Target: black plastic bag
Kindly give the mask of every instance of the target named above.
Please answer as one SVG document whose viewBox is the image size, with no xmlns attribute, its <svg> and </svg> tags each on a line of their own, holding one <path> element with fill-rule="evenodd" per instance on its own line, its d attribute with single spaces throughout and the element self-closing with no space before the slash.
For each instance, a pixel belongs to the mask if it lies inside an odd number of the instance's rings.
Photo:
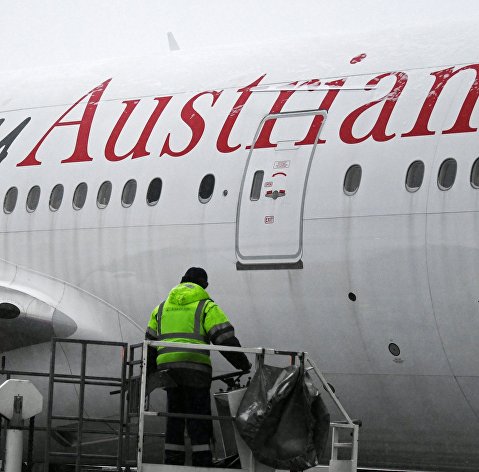
<svg viewBox="0 0 479 472">
<path fill-rule="evenodd" d="M 279 368 L 262 364 L 255 374 L 245 394 L 237 412 L 236 425 L 239 433 L 253 452 L 254 457 L 260 462 L 273 468 L 299 471 L 315 466 L 326 445 L 329 432 L 329 415 L 317 389 L 304 371 L 304 365 Z"/>
</svg>

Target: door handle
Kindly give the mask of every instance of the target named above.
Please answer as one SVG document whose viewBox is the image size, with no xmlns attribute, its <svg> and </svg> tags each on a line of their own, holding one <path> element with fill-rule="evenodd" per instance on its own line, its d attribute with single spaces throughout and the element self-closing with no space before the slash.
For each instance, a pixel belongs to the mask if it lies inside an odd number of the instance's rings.
<svg viewBox="0 0 479 472">
<path fill-rule="evenodd" d="M 280 197 L 284 197 L 286 193 L 285 190 L 273 190 L 275 191 L 270 190 L 266 192 L 265 197 L 271 198 L 274 200 L 275 200 Z"/>
</svg>

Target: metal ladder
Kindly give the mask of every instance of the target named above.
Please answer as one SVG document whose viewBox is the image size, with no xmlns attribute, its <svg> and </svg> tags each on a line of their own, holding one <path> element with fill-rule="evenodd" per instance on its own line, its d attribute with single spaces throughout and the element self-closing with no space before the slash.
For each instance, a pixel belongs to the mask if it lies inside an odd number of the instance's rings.
<svg viewBox="0 0 479 472">
<path fill-rule="evenodd" d="M 304 352 L 295 352 L 264 348 L 250 348 L 194 344 L 194 350 L 202 349 L 206 351 L 233 352 L 239 352 L 256 355 L 256 366 L 258 366 L 260 356 L 275 355 L 290 356 L 293 364 L 296 357 L 303 357 L 305 364 L 309 365 L 307 370 L 314 373 L 342 415 L 344 420 L 339 422 L 332 422 L 330 426 L 332 433 L 332 442 L 331 459 L 329 465 L 329 472 L 357 472 L 358 450 L 358 442 L 360 422 L 352 420 L 342 405 L 324 376 L 312 359 Z M 138 408 L 137 461 L 136 459 L 137 472 L 147 472 L 152 469 L 150 464 L 143 464 L 144 432 L 144 422 L 146 416 L 170 416 L 166 413 L 147 411 L 146 400 L 146 380 L 147 354 L 148 346 L 175 347 L 184 350 L 192 349 L 192 345 L 188 343 L 174 343 L 163 341 L 157 341 L 145 340 L 142 344 L 133 346 L 136 348 L 142 346 L 142 360 L 132 363 L 141 367 L 140 384 L 140 394 Z M 349 432 L 352 437 L 352 441 L 342 443 L 339 438 L 339 431 Z M 339 458 L 339 450 L 350 449 L 350 459 Z M 208 419 L 223 421 L 232 420 L 232 417 L 212 416 Z M 254 460 L 251 455 L 250 466 L 250 471 L 254 472 Z M 175 416 L 189 416 L 176 414 Z M 131 434 L 127 434 L 128 439 Z"/>
<path fill-rule="evenodd" d="M 359 429 L 361 425 L 361 421 L 351 419 L 342 405 L 324 376 L 313 360 L 306 354 L 306 362 L 310 365 L 311 369 L 316 375 L 343 416 L 345 421 L 330 423 L 331 437 L 331 458 L 329 464 L 329 472 L 357 472 L 359 440 Z M 340 441 L 340 431 L 349 432 L 352 441 Z M 339 451 L 346 449 L 350 450 L 350 459 L 339 458 Z"/>
<path fill-rule="evenodd" d="M 358 435 L 359 425 L 350 432 L 352 436 L 352 441 L 345 442 L 340 440 L 340 431 L 342 430 L 351 431 L 351 428 L 349 424 L 337 423 L 331 423 L 332 438 L 331 441 L 331 459 L 329 465 L 329 472 L 348 472 L 357 470 L 358 450 Z M 350 449 L 351 451 L 351 459 L 339 459 L 339 450 Z"/>
</svg>

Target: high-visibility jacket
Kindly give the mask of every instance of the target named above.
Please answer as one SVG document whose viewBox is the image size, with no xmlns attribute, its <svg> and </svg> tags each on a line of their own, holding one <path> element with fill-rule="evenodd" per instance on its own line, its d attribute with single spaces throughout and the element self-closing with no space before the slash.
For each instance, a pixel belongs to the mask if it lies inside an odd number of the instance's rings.
<svg viewBox="0 0 479 472">
<path fill-rule="evenodd" d="M 210 343 L 221 344 L 230 338 L 235 338 L 234 329 L 225 313 L 209 297 L 208 293 L 199 285 L 188 282 L 180 284 L 172 289 L 167 299 L 153 310 L 148 324 L 147 335 L 150 339 L 205 345 Z M 191 369 L 211 374 L 211 362 L 208 350 L 183 350 L 170 347 L 163 347 L 159 346 L 156 360 L 157 364 L 161 369 L 179 368 Z"/>
</svg>

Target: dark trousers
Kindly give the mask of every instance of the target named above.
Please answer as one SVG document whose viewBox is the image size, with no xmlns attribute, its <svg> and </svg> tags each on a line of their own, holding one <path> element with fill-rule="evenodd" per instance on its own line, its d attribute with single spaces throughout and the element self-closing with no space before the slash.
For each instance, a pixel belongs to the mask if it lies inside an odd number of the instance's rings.
<svg viewBox="0 0 479 472">
<path fill-rule="evenodd" d="M 168 413 L 194 414 L 211 415 L 210 391 L 209 388 L 196 388 L 184 386 L 173 387 L 167 389 L 167 409 Z M 191 441 L 192 449 L 192 466 L 210 466 L 212 463 L 212 454 L 210 448 L 210 443 L 213 433 L 212 420 L 186 419 L 186 426 L 188 434 Z M 183 465 L 185 460 L 184 436 L 185 424 L 185 419 L 179 418 L 167 418 L 165 453 L 165 464 Z"/>
</svg>

